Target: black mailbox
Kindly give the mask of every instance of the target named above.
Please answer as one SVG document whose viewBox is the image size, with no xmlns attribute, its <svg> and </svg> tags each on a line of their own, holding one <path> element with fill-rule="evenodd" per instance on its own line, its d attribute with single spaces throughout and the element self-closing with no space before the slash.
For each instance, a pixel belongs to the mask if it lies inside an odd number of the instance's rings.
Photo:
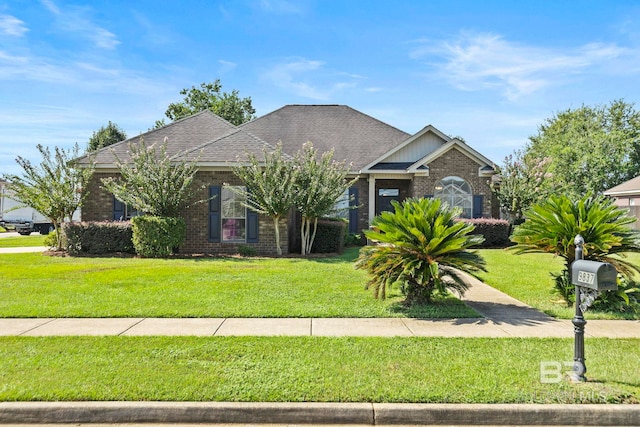
<svg viewBox="0 0 640 427">
<path fill-rule="evenodd" d="M 602 291 L 617 290 L 617 270 L 609 263 L 586 260 L 577 260 L 572 263 L 572 284 L 584 287 L 598 291 Z"/>
</svg>

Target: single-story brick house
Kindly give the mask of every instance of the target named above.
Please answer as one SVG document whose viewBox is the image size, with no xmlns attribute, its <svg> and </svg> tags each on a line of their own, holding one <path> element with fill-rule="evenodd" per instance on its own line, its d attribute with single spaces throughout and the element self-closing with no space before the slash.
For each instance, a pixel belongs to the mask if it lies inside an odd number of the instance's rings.
<svg viewBox="0 0 640 427">
<path fill-rule="evenodd" d="M 261 157 L 264 146 L 271 150 L 281 141 L 284 153 L 294 156 L 308 140 L 321 153 L 334 149 L 334 160 L 351 162 L 352 177 L 360 177 L 341 203 L 348 201 L 358 208 L 346 211 L 350 232 L 357 233 L 368 227 L 373 217 L 383 211 L 390 209 L 392 200 L 402 200 L 408 197 L 438 197 L 462 208 L 465 217 L 498 217 L 498 205 L 493 199 L 489 183 L 495 172 L 494 163 L 459 139 L 452 138 L 430 125 L 411 135 L 345 105 L 288 105 L 240 126 L 235 126 L 207 110 L 95 152 L 96 170 L 82 214 L 83 221 L 95 221 L 128 219 L 132 213 L 101 186 L 101 178 L 117 175 L 114 153 L 121 159 L 126 159 L 128 143 L 138 141 L 141 136 L 147 145 L 167 143 L 167 154 L 175 159 L 198 159 L 199 171 L 196 176 L 196 184 L 209 188 L 201 193 L 203 199 L 211 195 L 217 195 L 209 204 L 195 205 L 184 213 L 187 226 L 187 238 L 180 250 L 187 253 L 235 253 L 240 245 L 253 246 L 261 254 L 275 254 L 275 241 L 272 220 L 244 209 L 233 194 L 224 185 L 242 185 L 229 166 L 251 152 Z M 297 233 L 292 214 L 282 225 L 281 236 L 289 236 L 289 243 L 283 238 L 283 252 L 287 252 Z"/>
<path fill-rule="evenodd" d="M 640 214 L 640 176 L 638 176 L 609 189 L 603 192 L 603 194 L 614 198 L 616 206 L 629 210 L 629 215 L 636 218 L 636 222 L 630 225 L 635 229 L 638 229 Z"/>
</svg>

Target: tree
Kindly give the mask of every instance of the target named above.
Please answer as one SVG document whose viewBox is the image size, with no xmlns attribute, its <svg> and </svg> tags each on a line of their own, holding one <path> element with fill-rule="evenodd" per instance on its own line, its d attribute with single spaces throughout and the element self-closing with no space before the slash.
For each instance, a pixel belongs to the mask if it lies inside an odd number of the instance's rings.
<svg viewBox="0 0 640 427">
<path fill-rule="evenodd" d="M 322 154 L 318 160 L 317 150 L 313 148 L 312 143 L 307 142 L 297 154 L 293 162 L 296 171 L 295 184 L 296 201 L 295 206 L 302 215 L 301 232 L 302 248 L 300 252 L 304 255 L 310 254 L 317 229 L 317 223 L 319 218 L 333 211 L 336 202 L 342 195 L 357 179 L 347 180 L 349 169 L 344 162 L 337 162 L 333 160 L 333 150 Z"/>
<path fill-rule="evenodd" d="M 516 254 L 531 253 L 550 253 L 562 257 L 565 261 L 564 271 L 556 277 L 556 289 L 570 305 L 573 294 L 573 287 L 568 279 L 571 265 L 575 259 L 575 237 L 579 234 L 585 239 L 584 259 L 611 263 L 624 276 L 632 280 L 633 272 L 640 272 L 640 267 L 625 260 L 625 254 L 631 252 L 640 252 L 640 232 L 629 227 L 636 220 L 628 216 L 627 212 L 615 206 L 612 199 L 601 196 L 584 196 L 575 202 L 567 196 L 551 195 L 545 200 L 529 209 L 525 214 L 526 221 L 514 229 L 511 239 L 516 245 L 511 248 Z"/>
<path fill-rule="evenodd" d="M 193 86 L 189 89 L 185 88 L 180 91 L 180 94 L 185 96 L 182 102 L 175 103 L 171 103 L 168 107 L 165 113 L 166 117 L 173 121 L 186 117 L 207 109 L 235 125 L 239 125 L 249 121 L 255 118 L 255 110 L 252 106 L 252 102 L 250 97 L 240 99 L 238 90 L 233 90 L 230 94 L 225 92 L 221 92 L 222 88 L 219 78 L 212 83 L 201 83 L 199 88 Z M 156 121 L 155 128 L 164 126 L 164 120 Z"/>
<path fill-rule="evenodd" d="M 230 186 L 229 188 L 243 196 L 246 201 L 245 206 L 272 218 L 275 231 L 277 254 L 282 256 L 279 227 L 280 219 L 287 214 L 294 205 L 297 197 L 295 185 L 296 178 L 292 161 L 282 153 L 282 145 L 278 144 L 275 150 L 269 151 L 265 148 L 263 152 L 263 162 L 259 161 L 253 153 L 248 156 L 248 165 L 240 163 L 233 167 L 234 174 L 245 182 L 246 189 Z"/>
<path fill-rule="evenodd" d="M 548 171 L 551 160 L 549 157 L 541 158 L 535 158 L 519 150 L 505 158 L 503 165 L 497 171 L 500 178 L 499 182 L 492 182 L 491 187 L 499 202 L 501 208 L 509 214 L 509 219 L 512 224 L 519 224 L 523 219 L 523 212 L 532 205 L 545 199 L 552 190 L 551 181 L 552 175 Z"/>
<path fill-rule="evenodd" d="M 89 152 L 97 150 L 101 148 L 106 147 L 127 139 L 126 133 L 116 124 L 109 121 L 107 125 L 101 127 L 98 131 L 94 131 L 88 142 L 88 147 L 87 149 Z"/>
<path fill-rule="evenodd" d="M 20 156 L 15 160 L 23 169 L 22 176 L 14 175 L 3 175 L 3 179 L 9 183 L 9 187 L 17 200 L 38 211 L 48 218 L 54 226 L 56 233 L 56 250 L 62 250 L 62 234 L 59 227 L 66 219 L 71 220 L 74 212 L 81 207 L 85 198 L 88 194 L 85 190 L 93 174 L 94 168 L 92 164 L 79 169 L 73 160 L 79 156 L 79 147 L 76 143 L 72 149 L 67 150 L 55 147 L 53 155 L 48 148 L 38 145 L 36 146 L 42 157 L 42 162 L 38 165 L 34 165 L 28 160 Z"/>
<path fill-rule="evenodd" d="M 461 211 L 458 207 L 452 209 L 442 203 L 440 199 L 421 199 L 408 199 L 401 203 L 393 200 L 394 212 L 384 212 L 372 220 L 372 229 L 364 232 L 367 238 L 379 244 L 363 247 L 355 267 L 365 270 L 372 276 L 366 287 L 372 287 L 376 297 L 386 298 L 386 289 L 398 283 L 406 299 L 407 305 L 431 302 L 434 291 L 445 295 L 449 288 L 463 294 L 468 287 L 462 272 L 473 274 L 486 269 L 484 259 L 470 248 L 483 242 L 484 238 L 480 235 L 469 234 L 476 228 L 472 224 L 458 220 Z"/>
<path fill-rule="evenodd" d="M 579 197 L 587 193 L 598 194 L 637 175 L 640 170 L 640 113 L 633 108 L 633 104 L 626 103 L 622 100 L 615 100 L 608 106 L 599 106 L 595 107 L 583 106 L 574 110 L 570 109 L 560 112 L 540 126 L 537 135 L 530 137 L 530 144 L 527 148 L 526 153 L 535 158 L 549 157 L 551 161 L 549 170 L 553 175 L 554 191 Z"/>
<path fill-rule="evenodd" d="M 119 170 L 121 177 L 117 178 L 109 177 L 102 180 L 103 186 L 119 200 L 141 212 L 155 216 L 176 218 L 181 216 L 184 210 L 194 202 L 196 194 L 196 188 L 192 185 L 198 169 L 195 161 L 174 161 L 166 154 L 166 140 L 158 152 L 154 144 L 148 148 L 141 137 L 138 144 L 129 143 L 130 161 L 124 161 L 117 157 L 116 165 Z"/>
</svg>

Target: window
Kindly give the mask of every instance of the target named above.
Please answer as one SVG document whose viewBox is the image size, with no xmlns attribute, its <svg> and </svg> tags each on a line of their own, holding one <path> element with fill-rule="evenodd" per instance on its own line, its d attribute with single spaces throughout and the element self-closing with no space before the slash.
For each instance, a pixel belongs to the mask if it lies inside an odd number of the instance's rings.
<svg viewBox="0 0 640 427">
<path fill-rule="evenodd" d="M 339 197 L 334 205 L 333 211 L 335 216 L 343 219 L 348 220 L 349 216 L 350 198 L 350 189 L 346 189 L 340 197 Z"/>
<path fill-rule="evenodd" d="M 332 215 L 338 218 L 341 218 L 347 221 L 348 225 L 347 232 L 353 234 L 360 232 L 358 221 L 358 187 L 350 187 L 344 191 L 340 197 L 335 202 Z"/>
<path fill-rule="evenodd" d="M 460 207 L 462 210 L 462 217 L 467 218 L 472 218 L 473 198 L 471 188 L 467 182 L 458 177 L 451 176 L 443 179 L 435 186 L 434 197 L 438 198 L 452 207 Z"/>
<path fill-rule="evenodd" d="M 400 193 L 400 190 L 396 188 L 392 188 L 388 189 L 386 188 L 384 189 L 379 189 L 378 192 L 379 196 L 384 197 L 398 197 Z"/>
<path fill-rule="evenodd" d="M 210 186 L 209 188 L 208 241 L 216 243 L 257 243 L 259 231 L 259 217 L 258 213 L 250 209 L 244 208 L 242 198 L 232 191 L 229 186 Z"/>
<path fill-rule="evenodd" d="M 129 220 L 133 217 L 140 215 L 141 213 L 132 207 L 121 202 L 114 197 L 113 214 L 113 220 L 118 221 L 125 221 Z"/>
<path fill-rule="evenodd" d="M 240 187 L 235 187 L 223 186 L 221 190 L 221 212 L 222 242 L 245 242 L 246 220 L 246 209 L 243 205 L 244 200 L 231 188 L 242 188 Z"/>
</svg>

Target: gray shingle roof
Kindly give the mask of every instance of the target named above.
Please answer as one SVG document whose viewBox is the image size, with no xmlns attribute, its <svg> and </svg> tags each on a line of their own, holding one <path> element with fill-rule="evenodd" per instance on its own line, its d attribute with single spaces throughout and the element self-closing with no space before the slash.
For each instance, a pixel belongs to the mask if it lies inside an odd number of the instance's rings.
<svg viewBox="0 0 640 427">
<path fill-rule="evenodd" d="M 613 196 L 618 195 L 640 195 L 640 176 L 639 176 L 632 179 L 622 183 L 605 191 L 604 190 L 604 194 Z"/>
<path fill-rule="evenodd" d="M 208 110 L 206 110 L 183 119 L 171 123 L 161 128 L 152 130 L 97 151 L 95 159 L 97 166 L 109 166 L 115 162 L 114 152 L 122 161 L 128 158 L 128 146 L 130 142 L 137 143 L 142 136 L 147 147 L 153 144 L 161 145 L 167 138 L 167 154 L 171 157 L 235 131 L 236 127 Z M 79 159 L 80 163 L 87 164 L 88 160 L 86 156 Z"/>
<path fill-rule="evenodd" d="M 197 158 L 201 164 L 224 164 L 246 156 L 246 152 L 255 154 L 260 158 L 264 147 L 274 149 L 278 142 L 282 142 L 284 153 L 293 156 L 299 151 L 304 143 L 311 141 L 319 153 L 335 149 L 334 159 L 338 161 L 346 160 L 353 163 L 352 171 L 356 172 L 408 138 L 409 134 L 345 105 L 289 105 L 237 127 L 207 110 L 177 121 L 159 129 L 155 129 L 97 151 L 95 159 L 97 167 L 112 167 L 115 161 L 114 152 L 122 161 L 128 158 L 128 144 L 138 142 L 142 136 L 146 145 L 161 144 L 167 139 L 167 154 L 178 160 L 191 160 Z M 80 163 L 88 163 L 86 156 L 79 159 Z"/>
<path fill-rule="evenodd" d="M 239 126 L 262 140 L 275 146 L 281 140 L 284 152 L 293 155 L 307 142 L 311 141 L 318 152 L 325 152 L 335 148 L 334 159 L 338 161 L 346 160 L 353 163 L 352 171 L 357 171 L 409 137 L 411 135 L 345 105 L 287 105 L 266 115 Z"/>
<path fill-rule="evenodd" d="M 262 159 L 263 149 L 270 151 L 275 150 L 275 146 L 268 144 L 251 134 L 241 129 L 235 129 L 227 134 L 173 157 L 177 160 L 192 160 L 196 159 L 203 164 L 224 164 L 228 162 L 232 162 L 245 160 L 248 154 L 254 154 L 258 159 Z"/>
</svg>

